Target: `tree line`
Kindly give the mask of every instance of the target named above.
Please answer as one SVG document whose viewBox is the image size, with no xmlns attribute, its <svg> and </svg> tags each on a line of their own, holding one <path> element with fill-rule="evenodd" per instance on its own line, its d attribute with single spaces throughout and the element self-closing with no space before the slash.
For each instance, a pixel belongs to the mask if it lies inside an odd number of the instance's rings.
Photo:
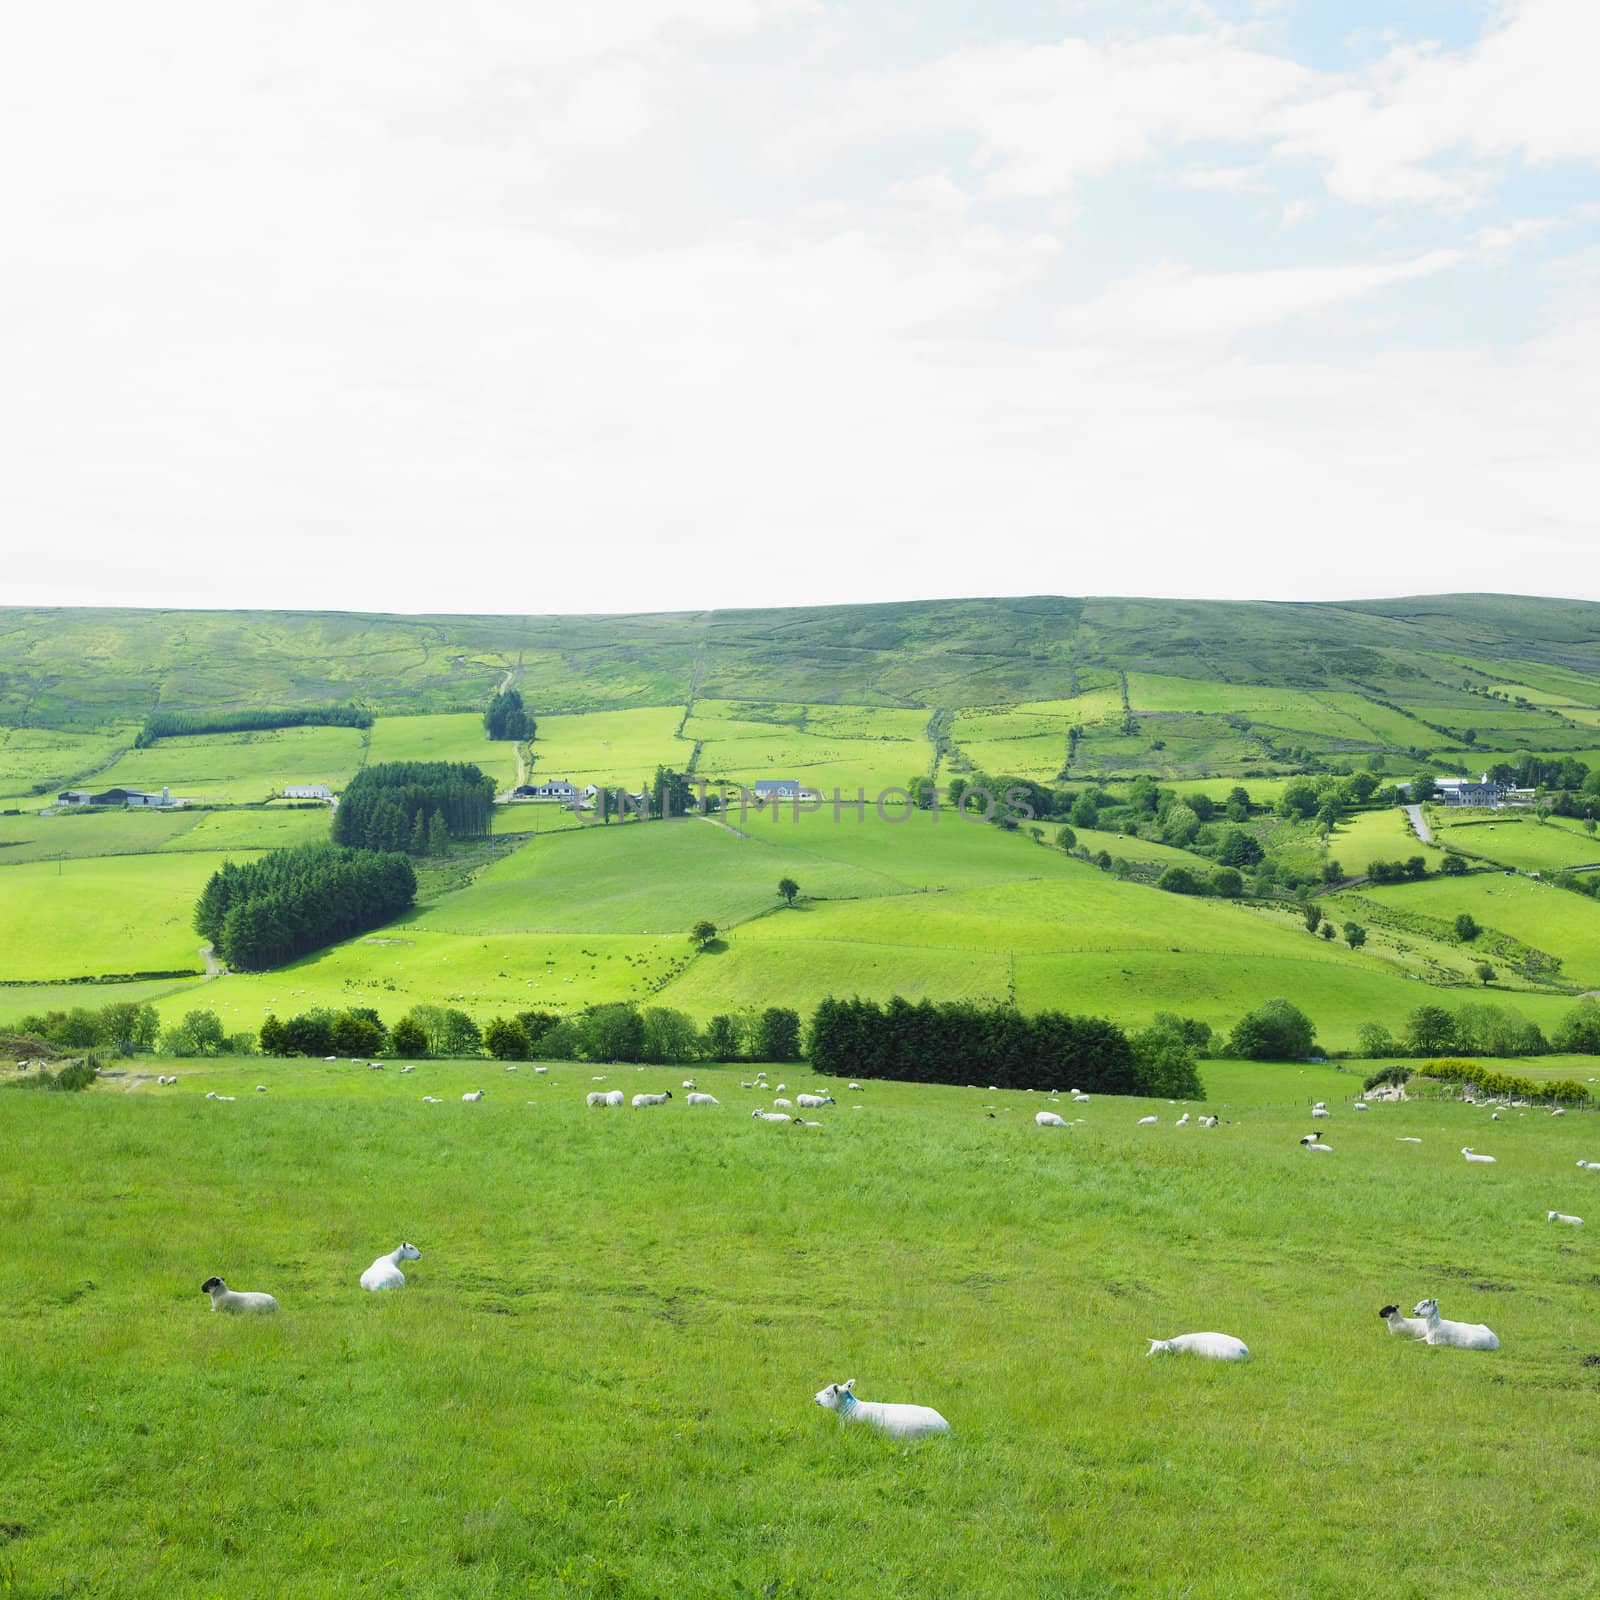
<svg viewBox="0 0 1600 1600">
<path fill-rule="evenodd" d="M 146 748 L 160 738 L 246 731 L 263 731 L 302 726 L 334 726 L 369 729 L 375 720 L 372 713 L 347 703 L 296 708 L 264 708 L 240 711 L 152 711 L 135 740 L 135 748 Z"/>
<path fill-rule="evenodd" d="M 405 854 L 351 849 L 326 843 L 273 850 L 251 864 L 227 862 L 208 879 L 195 908 L 194 926 L 235 970 L 264 970 L 386 923 L 413 904 L 417 879 Z"/>
<path fill-rule="evenodd" d="M 1203 1094 L 1192 1047 L 1179 1030 L 1156 1026 L 1133 1039 L 1109 1020 L 1050 1011 L 1028 1016 L 1011 1006 L 958 1002 L 910 1001 L 896 995 L 888 1002 L 830 997 L 821 1002 L 812 1018 L 807 1043 L 812 1067 L 821 1074 L 947 1084 L 988 1084 L 1007 1089 L 1078 1089 L 1091 1093 L 1200 1098 Z"/>
<path fill-rule="evenodd" d="M 495 789 L 494 782 L 473 764 L 437 762 L 390 762 L 364 767 L 349 784 L 332 819 L 334 843 L 368 850 L 402 851 L 417 855 L 441 852 L 449 839 L 478 838 L 489 833 Z"/>
<path fill-rule="evenodd" d="M 534 740 L 536 733 L 536 720 L 525 708 L 522 695 L 515 687 L 493 695 L 484 714 L 484 726 L 489 740 Z"/>
</svg>

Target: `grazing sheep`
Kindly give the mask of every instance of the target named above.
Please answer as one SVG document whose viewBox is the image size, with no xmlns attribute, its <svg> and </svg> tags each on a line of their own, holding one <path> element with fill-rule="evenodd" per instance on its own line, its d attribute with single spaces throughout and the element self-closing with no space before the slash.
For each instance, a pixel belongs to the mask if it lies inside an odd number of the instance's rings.
<svg viewBox="0 0 1600 1600">
<path fill-rule="evenodd" d="M 1158 1121 L 1158 1117 L 1151 1115 L 1138 1119 L 1137 1126 L 1155 1125 Z"/>
<path fill-rule="evenodd" d="M 1486 1325 L 1463 1323 L 1440 1318 L 1437 1299 L 1431 1298 L 1418 1303 L 1413 1310 L 1413 1315 L 1420 1317 L 1426 1322 L 1425 1340 L 1429 1344 L 1465 1349 L 1498 1350 L 1500 1342 Z"/>
<path fill-rule="evenodd" d="M 852 1092 L 861 1092 L 861 1085 L 855 1081 L 848 1084 L 848 1090 Z"/>
<path fill-rule="evenodd" d="M 1379 1309 L 1378 1315 L 1387 1323 L 1390 1333 L 1394 1335 L 1408 1335 L 1414 1339 L 1421 1340 L 1426 1338 L 1427 1324 L 1424 1319 L 1402 1316 L 1397 1305 L 1390 1304 Z"/>
<path fill-rule="evenodd" d="M 423 1098 L 423 1103 L 436 1104 L 444 1103 L 438 1098 L 430 1095 L 425 1095 Z"/>
<path fill-rule="evenodd" d="M 507 1072 L 514 1072 L 519 1070 L 519 1066 L 515 1063 L 507 1064 L 504 1070 Z"/>
<path fill-rule="evenodd" d="M 1046 1111 L 1041 1111 L 1036 1114 L 1035 1120 L 1037 1125 L 1041 1127 L 1064 1127 L 1069 1125 L 1063 1118 L 1054 1112 Z"/>
<path fill-rule="evenodd" d="M 1181 1127 L 1187 1125 L 1190 1119 L 1190 1114 L 1186 1111 L 1177 1121 L 1176 1126 Z"/>
<path fill-rule="evenodd" d="M 608 1107 L 620 1107 L 625 1104 L 626 1098 L 624 1091 L 618 1090 L 607 1091 L 605 1103 Z"/>
<path fill-rule="evenodd" d="M 332 1063 L 337 1061 L 337 1056 L 333 1055 L 324 1056 L 325 1063 Z"/>
<path fill-rule="evenodd" d="M 273 1313 L 279 1310 L 278 1302 L 269 1294 L 258 1292 L 231 1292 L 220 1277 L 213 1276 L 201 1285 L 201 1291 L 210 1294 L 213 1312 L 222 1311 L 239 1314 L 258 1313 Z"/>
<path fill-rule="evenodd" d="M 1232 1336 L 1215 1332 L 1201 1332 L 1182 1335 L 1166 1340 L 1150 1339 L 1150 1349 L 1146 1356 L 1162 1353 L 1186 1354 L 1206 1359 L 1222 1361 L 1243 1361 L 1249 1358 L 1248 1349 L 1240 1340 Z"/>
<path fill-rule="evenodd" d="M 1489 1156 L 1475 1153 L 1470 1147 L 1463 1147 L 1461 1151 L 1468 1163 L 1487 1164 L 1496 1164 L 1496 1158 Z"/>
<path fill-rule="evenodd" d="M 720 1102 L 715 1097 L 708 1093 L 691 1092 L 686 1097 L 686 1104 L 690 1106 L 718 1106 Z"/>
<path fill-rule="evenodd" d="M 837 1104 L 832 1096 L 803 1093 L 796 1096 L 796 1103 L 799 1108 L 806 1109 L 814 1109 Z"/>
<path fill-rule="evenodd" d="M 642 1093 L 634 1095 L 631 1103 L 633 1108 L 647 1108 L 663 1104 L 672 1098 L 671 1091 L 665 1091 L 659 1094 L 650 1094 Z"/>
<path fill-rule="evenodd" d="M 1600 1170 L 1600 1162 L 1592 1162 L 1579 1159 L 1576 1164 L 1578 1169 Z"/>
<path fill-rule="evenodd" d="M 262 1093 L 267 1092 L 267 1085 L 258 1084 L 255 1088 L 255 1092 Z"/>
<path fill-rule="evenodd" d="M 697 1086 L 694 1080 L 683 1080 L 681 1086 L 686 1091 L 691 1091 L 695 1090 Z"/>
<path fill-rule="evenodd" d="M 793 1104 L 788 1098 L 782 1097 L 776 1097 L 773 1102 L 775 1108 L 781 1108 L 787 1110 L 794 1110 Z"/>
<path fill-rule="evenodd" d="M 1326 1118 L 1332 1115 L 1325 1107 L 1314 1107 L 1311 1114 L 1313 1118 Z"/>
<path fill-rule="evenodd" d="M 831 1384 L 814 1397 L 816 1405 L 838 1412 L 842 1423 L 864 1423 L 893 1438 L 902 1440 L 950 1432 L 950 1425 L 942 1415 L 930 1407 L 903 1403 L 859 1402 L 853 1393 L 856 1380 L 852 1378 L 843 1384 Z"/>
<path fill-rule="evenodd" d="M 1313 1133 L 1302 1137 L 1299 1141 L 1300 1145 L 1309 1151 L 1320 1153 L 1332 1153 L 1332 1148 L 1321 1142 L 1319 1135 Z"/>
<path fill-rule="evenodd" d="M 744 1090 L 753 1090 L 755 1086 L 752 1082 L 746 1081 L 742 1081 L 740 1087 Z"/>
<path fill-rule="evenodd" d="M 395 1250 L 379 1257 L 362 1273 L 359 1281 L 362 1288 L 372 1292 L 405 1288 L 405 1279 L 399 1264 L 403 1261 L 420 1260 L 420 1253 L 414 1245 L 404 1241 Z"/>
<path fill-rule="evenodd" d="M 1370 1108 L 1366 1103 L 1360 1102 L 1355 1102 L 1353 1106 L 1353 1110 L 1358 1111 L 1366 1111 Z"/>
<path fill-rule="evenodd" d="M 785 1113 L 763 1111 L 758 1109 L 751 1112 L 753 1118 L 769 1123 L 778 1124 L 789 1124 L 793 1119 Z"/>
<path fill-rule="evenodd" d="M 463 1093 L 461 1098 L 464 1103 L 475 1103 L 481 1101 L 484 1097 L 484 1093 L 482 1089 Z"/>
<path fill-rule="evenodd" d="M 409 1074 L 415 1070 L 415 1064 L 408 1064 L 402 1066 L 400 1070 L 402 1074 Z"/>
<path fill-rule="evenodd" d="M 1420 1137 L 1412 1136 L 1396 1136 L 1396 1142 L 1410 1142 L 1420 1144 L 1422 1141 Z"/>
<path fill-rule="evenodd" d="M 591 1108 L 608 1106 L 610 1102 L 608 1093 L 604 1091 L 591 1091 L 586 1094 L 586 1103 Z"/>
<path fill-rule="evenodd" d="M 1219 1124 L 1220 1118 L 1214 1115 L 1210 1116 L 1202 1115 L 1199 1119 L 1199 1125 L 1203 1128 L 1216 1128 Z"/>
<path fill-rule="evenodd" d="M 535 1066 L 534 1070 L 537 1075 L 547 1075 L 549 1070 L 547 1066 Z"/>
<path fill-rule="evenodd" d="M 1565 1109 L 1557 1107 L 1553 1109 L 1551 1113 L 1552 1117 L 1559 1117 L 1565 1115 Z"/>
<path fill-rule="evenodd" d="M 1577 1226 L 1583 1225 L 1583 1218 L 1565 1214 L 1552 1210 L 1547 1213 L 1547 1221 L 1558 1222 L 1565 1224 Z"/>
</svg>

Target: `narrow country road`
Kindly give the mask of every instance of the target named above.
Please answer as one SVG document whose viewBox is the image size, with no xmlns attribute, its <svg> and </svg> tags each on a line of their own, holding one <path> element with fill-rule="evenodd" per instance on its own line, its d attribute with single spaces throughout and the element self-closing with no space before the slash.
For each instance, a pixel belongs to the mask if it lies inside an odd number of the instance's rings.
<svg viewBox="0 0 1600 1600">
<path fill-rule="evenodd" d="M 1409 817 L 1413 828 L 1418 838 L 1425 843 L 1434 843 L 1433 837 L 1429 828 L 1423 817 L 1420 804 L 1411 804 L 1404 807 Z"/>
</svg>

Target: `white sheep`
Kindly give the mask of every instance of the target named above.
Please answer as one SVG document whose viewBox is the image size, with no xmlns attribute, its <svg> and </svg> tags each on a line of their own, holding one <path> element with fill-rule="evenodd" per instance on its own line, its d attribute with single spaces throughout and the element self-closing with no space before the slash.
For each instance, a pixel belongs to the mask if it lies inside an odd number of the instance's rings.
<svg viewBox="0 0 1600 1600">
<path fill-rule="evenodd" d="M 1037 1125 L 1041 1127 L 1064 1127 L 1069 1125 L 1063 1118 L 1054 1112 L 1046 1111 L 1041 1111 L 1036 1114 L 1035 1120 Z"/>
<path fill-rule="evenodd" d="M 850 1082 L 847 1089 L 851 1092 L 861 1092 L 861 1085 L 856 1082 Z"/>
<path fill-rule="evenodd" d="M 1413 1315 L 1420 1317 L 1426 1322 L 1425 1340 L 1429 1344 L 1465 1349 L 1498 1350 L 1500 1342 L 1486 1325 L 1457 1322 L 1439 1318 L 1437 1299 L 1431 1298 L 1418 1303 L 1413 1310 Z"/>
<path fill-rule="evenodd" d="M 463 1093 L 461 1098 L 464 1103 L 475 1103 L 481 1101 L 484 1097 L 484 1093 L 482 1089 Z"/>
<path fill-rule="evenodd" d="M 609 1107 L 620 1107 L 625 1104 L 626 1098 L 624 1091 L 620 1090 L 611 1090 L 606 1093 L 605 1104 Z"/>
<path fill-rule="evenodd" d="M 671 1091 L 665 1091 L 659 1094 L 652 1094 L 642 1093 L 634 1095 L 631 1103 L 633 1108 L 646 1108 L 661 1105 L 672 1098 Z"/>
<path fill-rule="evenodd" d="M 549 1070 L 547 1066 L 535 1066 L 534 1070 L 537 1075 L 547 1075 Z"/>
<path fill-rule="evenodd" d="M 1155 1125 L 1158 1121 L 1158 1117 L 1151 1115 L 1138 1119 L 1137 1126 Z"/>
<path fill-rule="evenodd" d="M 1591 1170 L 1600 1170 L 1600 1162 L 1592 1162 L 1580 1159 L 1576 1164 L 1577 1168 Z"/>
<path fill-rule="evenodd" d="M 1360 1102 L 1355 1102 L 1353 1106 L 1353 1110 L 1358 1111 L 1366 1111 L 1370 1108 L 1366 1103 Z"/>
<path fill-rule="evenodd" d="M 755 1087 L 754 1083 L 747 1081 L 742 1081 L 740 1087 L 744 1090 L 751 1090 Z"/>
<path fill-rule="evenodd" d="M 426 1095 L 422 1097 L 424 1103 L 435 1104 L 444 1103 L 438 1098 L 430 1095 Z"/>
<path fill-rule="evenodd" d="M 691 1092 L 686 1097 L 686 1104 L 690 1106 L 718 1106 L 720 1102 L 715 1097 L 708 1093 Z"/>
<path fill-rule="evenodd" d="M 942 1415 L 930 1407 L 903 1403 L 863 1402 L 857 1400 L 853 1392 L 856 1379 L 852 1378 L 843 1384 L 831 1384 L 814 1396 L 815 1404 L 836 1412 L 843 1423 L 865 1423 L 892 1438 L 903 1440 L 950 1432 L 950 1425 Z"/>
<path fill-rule="evenodd" d="M 259 1084 L 255 1086 L 255 1092 L 262 1093 L 267 1092 L 267 1086 L 265 1085 Z"/>
<path fill-rule="evenodd" d="M 1311 1114 L 1313 1118 L 1326 1118 L 1332 1116 L 1325 1106 L 1314 1107 Z"/>
<path fill-rule="evenodd" d="M 1468 1163 L 1485 1164 L 1496 1164 L 1496 1158 L 1486 1155 L 1476 1153 L 1469 1147 L 1463 1147 L 1461 1152 Z"/>
<path fill-rule="evenodd" d="M 604 1091 L 592 1091 L 587 1093 L 586 1098 L 587 1105 L 592 1108 L 599 1107 L 604 1107 L 610 1104 L 608 1093 Z"/>
<path fill-rule="evenodd" d="M 1313 1133 L 1302 1137 L 1299 1141 L 1300 1145 L 1309 1151 L 1320 1153 L 1332 1153 L 1333 1148 L 1321 1142 L 1319 1135 Z"/>
<path fill-rule="evenodd" d="M 782 1094 L 786 1091 L 786 1084 L 780 1082 L 776 1087 L 775 1093 Z"/>
<path fill-rule="evenodd" d="M 1203 1128 L 1216 1128 L 1219 1124 L 1220 1118 L 1215 1115 L 1210 1116 L 1202 1115 L 1199 1119 L 1199 1125 Z"/>
<path fill-rule="evenodd" d="M 787 1110 L 794 1110 L 793 1103 L 788 1098 L 780 1097 L 776 1097 L 773 1102 L 774 1108 L 781 1108 Z"/>
<path fill-rule="evenodd" d="M 768 1112 L 757 1109 L 752 1112 L 752 1118 L 774 1124 L 789 1124 L 794 1120 L 789 1115 L 779 1112 Z"/>
<path fill-rule="evenodd" d="M 686 1091 L 691 1091 L 695 1090 L 697 1086 L 694 1080 L 683 1080 L 681 1086 Z"/>
<path fill-rule="evenodd" d="M 1420 1137 L 1414 1136 L 1396 1136 L 1396 1142 L 1410 1142 L 1420 1144 L 1422 1141 Z"/>
<path fill-rule="evenodd" d="M 1150 1349 L 1146 1356 L 1162 1353 L 1186 1354 L 1206 1359 L 1222 1361 L 1243 1361 L 1249 1358 L 1248 1349 L 1240 1340 L 1232 1336 L 1215 1332 L 1201 1332 L 1182 1335 L 1166 1340 L 1150 1339 Z"/>
<path fill-rule="evenodd" d="M 412 1261 L 420 1259 L 420 1253 L 414 1245 L 404 1241 L 395 1250 L 379 1257 L 362 1273 L 359 1281 L 362 1288 L 372 1292 L 405 1288 L 405 1279 L 399 1264 L 403 1261 Z"/>
<path fill-rule="evenodd" d="M 1391 1304 L 1379 1309 L 1378 1315 L 1385 1320 L 1392 1335 L 1407 1335 L 1417 1340 L 1425 1340 L 1428 1324 L 1424 1319 L 1402 1316 L 1397 1305 Z"/>
<path fill-rule="evenodd" d="M 210 1294 L 213 1312 L 222 1311 L 238 1314 L 261 1313 L 276 1313 L 279 1309 L 278 1302 L 269 1294 L 258 1292 L 231 1292 L 220 1277 L 212 1276 L 201 1287 L 202 1292 Z"/>
<path fill-rule="evenodd" d="M 1558 1222 L 1565 1224 L 1577 1226 L 1583 1225 L 1583 1218 L 1565 1214 L 1552 1210 L 1547 1213 L 1547 1221 Z"/>
<path fill-rule="evenodd" d="M 1176 1127 L 1182 1127 L 1188 1124 L 1191 1115 L 1186 1111 L 1176 1122 Z"/>
<path fill-rule="evenodd" d="M 799 1108 L 806 1109 L 814 1109 L 837 1104 L 832 1096 L 802 1093 L 796 1096 L 796 1103 Z"/>
</svg>

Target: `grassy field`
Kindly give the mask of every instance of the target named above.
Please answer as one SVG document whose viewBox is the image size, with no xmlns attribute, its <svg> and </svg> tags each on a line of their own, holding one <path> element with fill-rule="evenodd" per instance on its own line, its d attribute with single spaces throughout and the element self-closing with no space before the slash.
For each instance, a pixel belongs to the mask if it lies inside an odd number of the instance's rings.
<svg viewBox="0 0 1600 1600">
<path fill-rule="evenodd" d="M 1466 852 L 1525 871 L 1556 872 L 1566 868 L 1600 862 L 1600 840 L 1573 824 L 1555 819 L 1542 823 L 1514 814 L 1468 811 L 1457 817 L 1436 807 L 1430 822 L 1438 838 Z"/>
<path fill-rule="evenodd" d="M 98 791 L 117 786 L 154 792 L 169 786 L 174 796 L 243 803 L 269 799 L 290 784 L 326 783 L 336 789 L 344 785 L 363 762 L 367 730 L 336 727 L 301 727 L 258 732 L 178 737 L 161 740 L 145 749 L 131 750 L 85 785 Z"/>
<path fill-rule="evenodd" d="M 1421 1596 L 1458 1592 L 1577 1600 L 1592 1593 L 1594 1433 L 1600 1402 L 1587 1231 L 1550 1228 L 1546 1209 L 1587 1213 L 1600 1179 L 1573 1164 L 1600 1156 L 1593 1117 L 1484 1122 L 1485 1113 L 1437 1101 L 1346 1113 L 1353 1078 L 1322 1069 L 1206 1064 L 1220 1129 L 1177 1128 L 1166 1104 L 1097 1098 L 1070 1132 L 1033 1126 L 1040 1097 L 869 1083 L 810 1129 L 752 1124 L 739 1070 L 695 1072 L 721 1109 L 586 1112 L 591 1068 L 508 1075 L 490 1063 L 424 1063 L 414 1075 L 250 1061 L 180 1066 L 177 1089 L 121 1080 L 79 1096 L 7 1094 L 0 1126 L 0 1400 L 6 1584 L 20 1596 L 115 1592 L 119 1597 L 576 1594 L 1070 1597 Z M 811 1402 L 815 1390 L 853 1375 L 863 1396 L 937 1405 L 953 1434 L 906 1449 L 840 1424 Z M 1390 1337 L 1374 1309 L 1427 1296 L 1500 1335 L 1496 1354 L 1431 1349 Z M 1202 1327 L 1242 1336 L 1252 1359 L 1237 1368 L 1146 1356 L 1146 1340 Z M 210 1273 L 280 1299 L 276 1319 L 214 1317 L 198 1287 Z M 358 1272 L 404 1236 L 421 1248 L 401 1295 L 363 1295 Z M 1334 1104 L 1326 1158 L 1296 1148 L 1316 1097 Z M 625 1089 L 675 1083 L 682 1072 L 611 1069 Z M 1497 1155 L 1493 1169 L 1462 1163 L 1463 1143 Z"/>
<path fill-rule="evenodd" d="M 29 906 L 29 914 L 0 916 L 0 973 L 12 980 L 38 980 L 114 974 L 204 970 L 198 951 L 202 941 L 191 925 L 195 902 L 204 883 L 225 857 L 218 853 L 160 853 L 29 863 L 0 868 L 0 890 L 9 906 Z M 231 852 L 233 859 L 249 859 L 249 852 Z"/>
<path fill-rule="evenodd" d="M 686 769 L 693 746 L 677 739 L 676 731 L 683 715 L 682 706 L 651 706 L 621 711 L 604 711 L 574 715 L 537 715 L 537 736 L 532 748 L 534 766 L 529 781 L 546 782 L 564 778 L 576 784 L 621 785 L 634 789 L 651 778 L 658 763 Z"/>
<path fill-rule="evenodd" d="M 105 766 L 120 751 L 131 746 L 136 730 L 131 726 L 92 731 L 0 726 L 0 797 L 33 806 L 54 799 L 54 792 Z M 34 797 L 33 789 L 42 785 L 47 789 L 43 797 Z"/>
<path fill-rule="evenodd" d="M 371 763 L 402 761 L 436 761 L 474 763 L 494 779 L 498 788 L 504 790 L 516 784 L 518 770 L 515 742 L 487 740 L 481 713 L 378 717 L 371 730 L 367 761 Z"/>
<path fill-rule="evenodd" d="M 1390 862 L 1421 855 L 1428 861 L 1430 870 L 1435 870 L 1443 852 L 1437 845 L 1426 844 L 1418 838 L 1405 811 L 1397 807 L 1385 807 L 1355 813 L 1337 823 L 1329 839 L 1328 854 L 1341 864 L 1348 875 L 1364 875 L 1370 863 L 1376 860 Z"/>
</svg>

